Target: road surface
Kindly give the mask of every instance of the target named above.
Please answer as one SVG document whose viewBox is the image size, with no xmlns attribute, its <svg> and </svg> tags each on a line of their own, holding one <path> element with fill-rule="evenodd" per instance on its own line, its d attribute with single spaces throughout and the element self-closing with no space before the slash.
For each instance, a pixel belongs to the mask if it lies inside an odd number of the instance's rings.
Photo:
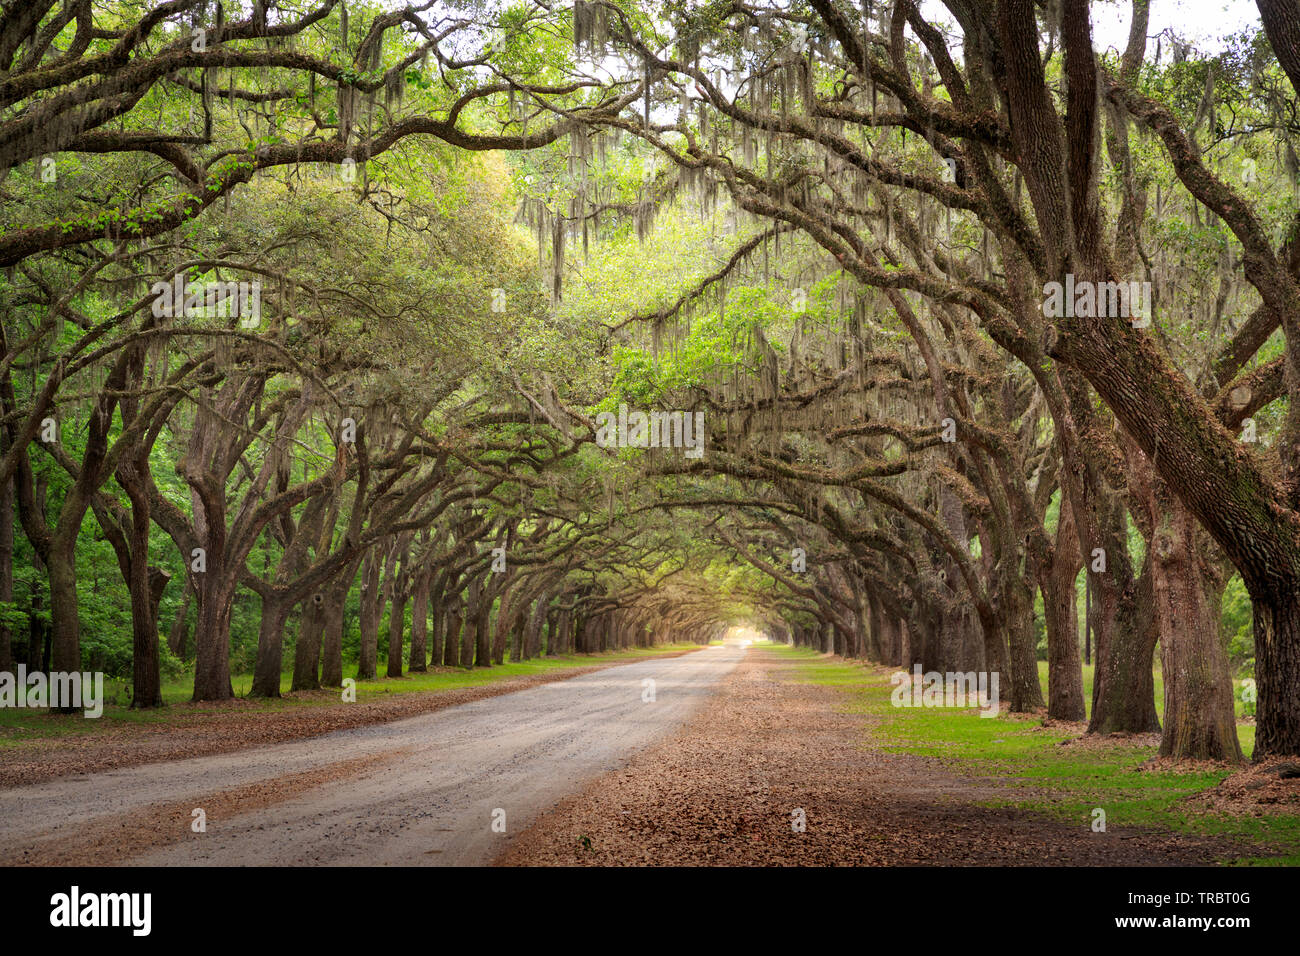
<svg viewBox="0 0 1300 956">
<path fill-rule="evenodd" d="M 640 661 L 399 721 L 222 755 L 153 764 L 0 791 L 0 858 L 28 849 L 28 862 L 51 861 L 81 840 L 103 842 L 106 835 L 158 831 L 141 846 L 121 838 L 118 862 L 145 865 L 477 865 L 490 863 L 531 820 L 598 774 L 621 766 L 634 754 L 683 723 L 745 654 L 744 647 L 711 647 L 679 657 Z M 240 790 L 259 793 L 261 806 L 222 817 L 223 797 Z M 189 816 L 177 823 L 176 806 L 206 807 L 206 833 L 190 833 Z M 313 784 L 276 796 L 275 787 L 297 775 Z"/>
</svg>

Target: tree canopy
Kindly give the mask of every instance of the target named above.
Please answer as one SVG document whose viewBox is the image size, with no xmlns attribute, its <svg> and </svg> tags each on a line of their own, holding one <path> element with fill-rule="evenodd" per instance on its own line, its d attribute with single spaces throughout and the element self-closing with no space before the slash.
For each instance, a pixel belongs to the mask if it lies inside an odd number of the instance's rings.
<svg viewBox="0 0 1300 956">
<path fill-rule="evenodd" d="M 1088 0 L 864 0 L 381 3 L 23 0 L 0 14 L 0 295 L 4 303 L 0 363 L 0 663 L 132 673 L 134 705 L 159 704 L 160 674 L 193 674 L 196 701 L 232 697 L 231 670 L 253 673 L 253 695 L 340 685 L 346 664 L 362 680 L 435 666 L 485 666 L 544 653 L 712 638 L 736 623 L 842 655 L 933 671 L 1000 671 L 1011 709 L 1088 722 L 1089 733 L 1162 731 L 1162 756 L 1239 761 L 1233 677 L 1256 682 L 1256 757 L 1300 754 L 1300 126 L 1300 1 L 1258 0 L 1258 22 L 1211 50 L 1150 26 L 1149 0 L 1122 3 L 1130 30 L 1121 50 L 1098 43 Z M 1162 729 L 1153 700 L 1156 648 L 1166 694 Z M 1080 658 L 1096 650 L 1092 701 L 1085 701 Z"/>
</svg>

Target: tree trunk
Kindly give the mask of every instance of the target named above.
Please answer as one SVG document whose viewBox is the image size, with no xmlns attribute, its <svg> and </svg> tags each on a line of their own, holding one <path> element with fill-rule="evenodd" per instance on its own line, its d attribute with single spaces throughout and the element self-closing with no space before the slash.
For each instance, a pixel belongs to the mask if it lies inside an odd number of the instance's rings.
<svg viewBox="0 0 1300 956">
<path fill-rule="evenodd" d="M 473 643 L 472 647 L 474 667 L 491 667 L 491 643 L 490 620 L 493 602 L 490 589 L 481 585 L 472 628 Z"/>
<path fill-rule="evenodd" d="M 372 680 L 377 678 L 378 633 L 380 613 L 380 586 L 381 558 L 372 552 L 363 566 L 360 599 L 360 641 L 357 680 Z"/>
<path fill-rule="evenodd" d="M 491 657 L 492 663 L 499 666 L 504 663 L 505 648 L 508 636 L 515 630 L 515 608 L 516 600 L 515 589 L 508 585 L 500 591 L 500 600 L 496 623 L 492 635 Z"/>
<path fill-rule="evenodd" d="M 404 659 L 403 648 L 405 629 L 405 612 L 410 593 L 411 580 L 410 553 L 410 535 L 401 535 L 395 543 L 387 566 L 385 583 L 382 593 L 389 603 L 389 622 L 387 648 L 386 678 L 402 677 Z"/>
<path fill-rule="evenodd" d="M 421 572 L 416 577 L 412 598 L 411 645 L 409 655 L 409 670 L 413 672 L 422 672 L 427 670 L 426 657 L 427 652 L 428 618 L 431 578 L 429 572 Z"/>
<path fill-rule="evenodd" d="M 866 657 L 873 663 L 880 663 L 886 660 L 882 644 L 882 636 L 878 603 L 867 587 L 863 585 L 860 589 L 860 615 L 863 621 L 865 640 L 864 644 Z M 788 643 L 786 630 L 778 626 L 774 630 L 773 638 L 782 643 Z"/>
<path fill-rule="evenodd" d="M 326 624 L 325 608 L 326 596 L 321 590 L 303 602 L 295 649 L 291 692 L 320 689 L 321 683 L 319 677 L 322 637 Z"/>
<path fill-rule="evenodd" d="M 539 655 L 542 630 L 547 621 L 549 604 L 549 594 L 544 592 L 536 599 L 524 633 L 522 652 L 522 659 L 530 659 Z"/>
<path fill-rule="evenodd" d="M 291 605 L 286 601 L 276 597 L 263 597 L 259 630 L 259 637 L 254 676 L 250 697 L 277 698 L 281 696 L 280 690 L 283 655 L 282 651 L 283 633 Z"/>
<path fill-rule="evenodd" d="M 1217 593 L 1213 570 L 1207 567 L 1200 552 L 1209 544 L 1199 539 L 1198 527 L 1191 513 L 1171 494 L 1162 500 L 1167 508 L 1163 524 L 1156 529 L 1151 546 L 1152 585 L 1161 654 L 1165 704 L 1161 757 L 1242 762 L 1242 754 L 1237 735 L 1231 677 L 1220 633 L 1220 604 L 1210 598 Z"/>
<path fill-rule="evenodd" d="M 441 667 L 445 654 L 446 610 L 448 602 L 446 590 L 448 581 L 440 574 L 430 594 L 430 623 L 432 629 L 430 633 L 430 667 Z"/>
<path fill-rule="evenodd" d="M 399 679 L 402 674 L 402 644 L 403 638 L 406 634 L 406 607 L 407 597 L 401 588 L 393 593 L 393 604 L 389 605 L 389 665 L 386 676 Z"/>
<path fill-rule="evenodd" d="M 43 662 L 48 660 L 46 634 L 48 630 L 48 622 L 43 619 L 44 596 L 34 581 L 29 596 L 29 620 L 26 665 L 28 673 L 42 672 L 49 669 Z M 42 569 L 39 558 L 35 558 L 34 563 L 38 570 Z"/>
<path fill-rule="evenodd" d="M 1002 608 L 1009 640 L 1008 668 L 1009 672 L 1010 711 L 1015 712 L 1030 712 L 1045 707 L 1038 675 L 1036 649 L 1037 638 L 1033 614 L 1033 587 L 1018 574 L 1008 574 L 1005 586 L 1001 590 Z M 997 665 L 989 663 L 990 671 Z"/>
<path fill-rule="evenodd" d="M 77 583 L 75 563 L 75 535 L 68 541 L 56 540 L 52 545 L 47 567 L 50 591 L 51 628 L 49 641 L 50 651 L 50 672 L 61 674 L 79 673 L 82 669 L 79 636 L 79 620 L 77 612 Z M 66 704 L 51 708 L 53 712 L 71 713 L 79 709 Z"/>
<path fill-rule="evenodd" d="M 14 491 L 12 478 L 0 483 L 0 602 L 9 603 L 13 601 Z M 12 653 L 12 632 L 7 624 L 0 622 L 0 672 L 14 672 L 14 663 Z"/>
<path fill-rule="evenodd" d="M 477 639 L 477 626 L 480 605 L 483 600 L 483 589 L 481 576 L 470 581 L 466 593 L 466 601 L 460 658 L 461 666 L 470 667 L 474 666 L 474 655 Z"/>
<path fill-rule="evenodd" d="M 362 562 L 354 559 L 335 583 L 325 591 L 325 602 L 324 611 L 325 623 L 322 642 L 321 687 L 341 687 L 343 676 L 342 653 L 342 642 L 346 619 L 347 598 Z"/>
<path fill-rule="evenodd" d="M 168 644 L 169 648 L 175 656 L 183 660 L 187 657 L 189 652 L 188 643 L 188 614 L 193 600 L 194 590 L 187 577 L 182 598 L 168 635 Z"/>
<path fill-rule="evenodd" d="M 959 639 L 956 646 L 959 650 L 958 671 L 975 671 L 1002 672 L 1006 669 L 1009 641 L 1005 641 L 1001 635 L 986 633 L 977 613 L 969 605 L 961 608 L 958 631 Z M 1032 613 L 1032 602 L 1030 602 L 1030 613 Z M 1034 653 L 1031 645 L 1030 655 Z"/>
<path fill-rule="evenodd" d="M 160 664 L 158 644 L 158 613 L 160 602 L 171 575 L 161 568 L 145 565 L 141 573 L 136 571 L 136 565 L 144 565 L 148 549 L 137 541 L 132 544 L 132 566 L 133 678 L 132 709 L 162 707 Z M 142 585 L 145 593 L 139 596 L 134 592 Z M 136 610 L 137 600 L 142 604 L 141 613 Z M 142 577 L 142 582 L 136 582 L 137 576 Z"/>
<path fill-rule="evenodd" d="M 510 643 L 510 660 L 512 664 L 522 661 L 525 656 L 526 630 L 530 620 L 528 612 L 529 608 L 525 607 L 523 615 L 517 621 L 517 625 L 513 628 L 509 637 Z"/>
<path fill-rule="evenodd" d="M 195 685 L 192 700 L 197 701 L 230 699 L 234 697 L 229 668 L 229 627 L 231 603 L 217 573 L 209 566 L 207 572 L 197 575 L 198 611 L 195 632 Z"/>
<path fill-rule="evenodd" d="M 386 677 L 390 678 L 402 676 L 403 662 L 403 643 L 405 626 L 405 607 L 408 599 L 404 589 L 396 579 L 390 609 L 388 656 Z"/>
<path fill-rule="evenodd" d="M 1092 734 L 1160 732 L 1155 706 L 1152 669 L 1157 628 L 1152 617 L 1149 564 L 1135 580 L 1127 550 L 1127 512 L 1118 495 L 1104 487 L 1096 491 L 1092 518 L 1101 541 L 1082 544 L 1093 597 L 1092 622 L 1095 639 L 1095 663 L 1091 714 L 1087 733 Z M 1093 570 L 1099 546 L 1106 561 L 1105 570 Z M 1074 513 L 1077 523 L 1081 512 L 1076 506 Z"/>
<path fill-rule="evenodd" d="M 1157 632 L 1151 613 L 1150 572 L 1148 567 L 1137 581 L 1128 583 L 1122 590 L 1116 588 L 1114 578 L 1108 574 L 1089 571 L 1093 578 L 1094 608 L 1093 617 L 1096 646 L 1092 709 L 1087 732 L 1091 734 L 1128 733 L 1155 733 L 1161 730 L 1155 709 L 1152 664 Z"/>
<path fill-rule="evenodd" d="M 556 649 L 554 653 L 562 655 L 572 652 L 572 611 L 566 608 L 562 608 L 557 611 L 556 620 Z"/>
<path fill-rule="evenodd" d="M 1075 583 L 1081 560 L 1077 533 L 1070 510 L 1068 498 L 1063 497 L 1052 560 L 1042 571 L 1040 586 L 1043 599 L 1048 648 L 1048 718 L 1066 721 L 1082 721 L 1086 717 L 1078 639 L 1077 597 Z"/>
<path fill-rule="evenodd" d="M 478 615 L 467 602 L 464 613 L 464 622 L 460 628 L 460 667 L 474 667 L 474 639 L 476 639 L 476 623 L 478 619 Z"/>
<path fill-rule="evenodd" d="M 1252 595 L 1258 700 L 1254 761 L 1274 756 L 1300 754 L 1300 594 L 1290 587 L 1271 594 Z"/>
<path fill-rule="evenodd" d="M 463 623 L 463 603 L 459 593 L 453 593 L 446 604 L 443 665 L 449 667 L 458 667 L 461 662 L 461 635 Z"/>
<path fill-rule="evenodd" d="M 320 683 L 322 687 L 341 688 L 343 677 L 342 654 L 342 642 L 345 623 L 345 613 L 346 601 L 334 605 L 335 613 L 327 617 L 322 637 L 321 658 L 321 674 Z"/>
<path fill-rule="evenodd" d="M 887 662 L 900 667 L 904 663 L 907 652 L 907 646 L 900 621 L 886 610 L 882 619 L 885 635 L 885 641 L 888 648 L 888 655 Z"/>
</svg>

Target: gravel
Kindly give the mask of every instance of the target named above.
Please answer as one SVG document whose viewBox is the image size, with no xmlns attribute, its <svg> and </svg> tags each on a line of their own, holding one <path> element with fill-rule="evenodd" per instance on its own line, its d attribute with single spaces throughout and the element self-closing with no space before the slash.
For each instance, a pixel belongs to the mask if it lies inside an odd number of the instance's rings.
<svg viewBox="0 0 1300 956">
<path fill-rule="evenodd" d="M 712 686 L 736 665 L 745 651 L 718 647 L 678 657 L 643 660 L 398 721 L 365 726 L 299 741 L 69 778 L 0 791 L 0 861 L 38 864 L 122 862 L 156 865 L 207 864 L 485 864 L 536 815 L 599 774 L 623 765 L 633 753 L 674 730 L 706 700 Z M 206 833 L 191 832 L 192 809 L 206 810 Z M 504 811 L 504 832 L 493 831 L 494 811 Z M 654 701 L 647 702 L 647 681 L 653 681 Z"/>
<path fill-rule="evenodd" d="M 711 701 L 676 735 L 638 755 L 626 767 L 607 774 L 542 817 L 497 859 L 502 865 L 1203 865 L 1240 854 L 1242 848 L 1225 841 L 1127 827 L 1092 833 L 1089 820 L 1069 823 L 1047 820 L 1024 811 L 976 806 L 975 802 L 1005 796 L 1004 784 L 955 776 L 934 759 L 888 752 L 870 745 L 870 718 L 846 711 L 846 699 L 836 688 L 791 680 L 799 664 L 758 648 L 724 681 Z"/>
</svg>

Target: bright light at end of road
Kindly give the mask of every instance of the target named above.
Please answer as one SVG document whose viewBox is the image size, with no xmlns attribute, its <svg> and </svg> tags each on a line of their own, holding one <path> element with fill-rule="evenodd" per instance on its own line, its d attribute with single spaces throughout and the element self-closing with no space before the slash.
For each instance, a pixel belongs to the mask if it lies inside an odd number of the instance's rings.
<svg viewBox="0 0 1300 956">
<path fill-rule="evenodd" d="M 765 634 L 748 627 L 734 626 L 728 629 L 723 638 L 723 646 L 747 648 L 757 641 L 765 639 Z"/>
</svg>

